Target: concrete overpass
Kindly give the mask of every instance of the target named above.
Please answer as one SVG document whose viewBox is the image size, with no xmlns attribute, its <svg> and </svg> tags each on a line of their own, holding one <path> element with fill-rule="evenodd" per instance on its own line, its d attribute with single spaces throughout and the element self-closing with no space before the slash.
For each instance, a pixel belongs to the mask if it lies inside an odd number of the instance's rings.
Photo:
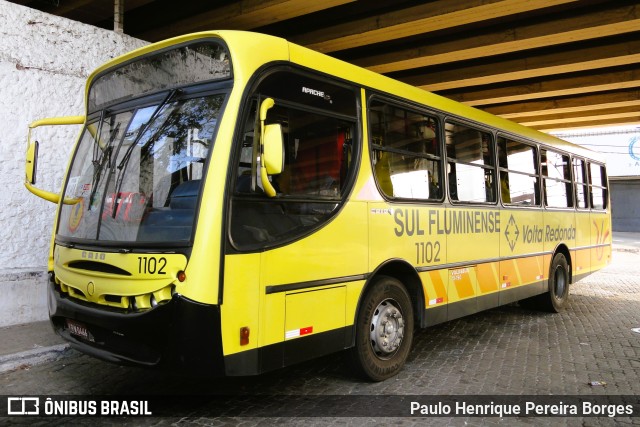
<svg viewBox="0 0 640 427">
<path fill-rule="evenodd" d="M 13 2 L 100 27 L 114 29 L 147 41 L 156 41 L 181 34 L 209 29 L 238 29 L 262 32 L 287 38 L 292 41 L 543 131 L 574 129 L 613 125 L 640 124 L 640 1 L 566 0 L 385 0 L 365 1 L 343 0 L 254 0 L 203 2 L 196 0 L 102 0 L 13 0 Z"/>
</svg>

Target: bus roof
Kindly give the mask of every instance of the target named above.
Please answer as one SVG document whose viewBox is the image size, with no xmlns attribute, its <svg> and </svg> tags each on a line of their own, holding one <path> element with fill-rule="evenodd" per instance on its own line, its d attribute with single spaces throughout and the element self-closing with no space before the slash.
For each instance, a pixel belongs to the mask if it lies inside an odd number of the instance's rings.
<svg viewBox="0 0 640 427">
<path fill-rule="evenodd" d="M 487 125 L 509 134 L 551 146 L 564 151 L 598 161 L 604 161 L 602 156 L 596 152 L 537 130 L 519 124 L 478 109 L 410 85 L 328 56 L 293 43 L 289 43 L 291 61 L 298 64 L 319 70 L 366 87 L 428 106 L 446 113 L 465 118 Z"/>
<path fill-rule="evenodd" d="M 140 56 L 186 42 L 209 37 L 218 37 L 223 39 L 230 48 L 233 61 L 249 59 L 253 55 L 250 51 L 244 55 L 242 50 L 249 36 L 253 45 L 264 43 L 278 48 L 272 50 L 280 52 L 284 49 L 288 50 L 291 62 L 368 88 L 431 107 L 437 110 L 493 127 L 510 135 L 545 144 L 576 155 L 602 162 L 604 161 L 603 156 L 591 150 L 478 109 L 404 83 L 293 43 L 278 37 L 252 32 L 229 30 L 207 31 L 180 36 L 152 44 L 135 50 L 112 60 L 95 70 L 89 77 L 87 84 L 87 90 L 93 80 L 99 73 Z M 264 54 L 272 49 L 263 49 L 259 57 L 264 58 L 269 56 Z M 282 57 L 278 55 L 273 59 L 281 61 Z"/>
</svg>

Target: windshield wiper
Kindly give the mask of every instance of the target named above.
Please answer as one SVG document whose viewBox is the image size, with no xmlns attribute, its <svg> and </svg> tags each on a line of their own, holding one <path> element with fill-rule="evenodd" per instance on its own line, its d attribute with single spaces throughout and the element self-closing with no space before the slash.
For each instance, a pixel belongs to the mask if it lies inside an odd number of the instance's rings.
<svg viewBox="0 0 640 427">
<path fill-rule="evenodd" d="M 112 131 L 105 148 L 99 160 L 95 160 L 95 153 L 92 162 L 94 168 L 94 172 L 92 181 L 91 192 L 89 198 L 89 205 L 86 210 L 91 210 L 97 190 L 105 165 L 110 163 L 111 158 L 111 154 L 113 150 L 112 144 L 119 131 L 120 123 L 118 123 L 113 131 Z M 101 115 L 100 124 L 95 139 L 95 141 L 99 148 L 101 134 L 105 112 L 103 111 Z"/>
<path fill-rule="evenodd" d="M 116 187 L 114 197 L 115 200 L 112 212 L 112 217 L 115 219 L 120 200 L 119 196 L 122 184 L 123 184 L 127 165 L 134 148 L 151 125 L 156 119 L 160 112 L 174 97 L 179 91 L 179 89 L 172 89 L 156 108 L 151 115 L 148 121 L 143 125 L 133 141 L 131 143 L 117 167 L 118 171 L 116 178 Z"/>
<path fill-rule="evenodd" d="M 148 121 L 142 126 L 135 139 L 127 149 L 127 151 L 120 162 L 117 167 L 121 171 L 128 161 L 134 148 L 147 130 L 151 124 L 157 117 L 157 116 L 162 109 L 179 91 L 178 89 L 174 89 L 168 94 L 153 112 L 150 117 Z"/>
</svg>

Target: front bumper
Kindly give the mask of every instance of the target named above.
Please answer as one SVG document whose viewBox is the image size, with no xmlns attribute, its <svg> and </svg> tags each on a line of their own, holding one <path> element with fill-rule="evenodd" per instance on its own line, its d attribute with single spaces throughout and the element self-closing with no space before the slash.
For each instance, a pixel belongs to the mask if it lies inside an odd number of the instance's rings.
<svg viewBox="0 0 640 427">
<path fill-rule="evenodd" d="M 152 367 L 223 376 L 225 371 L 221 335 L 221 319 L 219 306 L 202 304 L 190 300 L 178 294 L 173 295 L 172 300 L 148 310 L 137 312 L 120 310 L 101 306 L 70 298 L 65 294 L 60 292 L 55 283 L 50 282 L 48 292 L 49 314 L 55 332 L 69 342 L 71 346 L 84 353 L 113 363 Z M 89 337 L 82 337 L 69 331 L 67 319 L 84 326 L 89 333 Z"/>
</svg>

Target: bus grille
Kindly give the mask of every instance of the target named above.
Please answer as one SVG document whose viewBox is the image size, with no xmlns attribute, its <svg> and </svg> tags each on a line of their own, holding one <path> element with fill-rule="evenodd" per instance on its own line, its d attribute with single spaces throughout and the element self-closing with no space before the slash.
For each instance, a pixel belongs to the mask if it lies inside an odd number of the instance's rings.
<svg viewBox="0 0 640 427">
<path fill-rule="evenodd" d="M 126 296 L 122 295 L 104 294 L 94 298 L 88 297 L 85 292 L 73 286 L 62 282 L 57 276 L 55 280 L 59 288 L 61 293 L 67 294 L 70 298 L 92 303 L 130 311 L 142 311 L 150 309 L 160 304 L 166 303 L 171 299 L 174 292 L 174 286 L 170 285 L 153 292 L 138 295 Z"/>
</svg>

